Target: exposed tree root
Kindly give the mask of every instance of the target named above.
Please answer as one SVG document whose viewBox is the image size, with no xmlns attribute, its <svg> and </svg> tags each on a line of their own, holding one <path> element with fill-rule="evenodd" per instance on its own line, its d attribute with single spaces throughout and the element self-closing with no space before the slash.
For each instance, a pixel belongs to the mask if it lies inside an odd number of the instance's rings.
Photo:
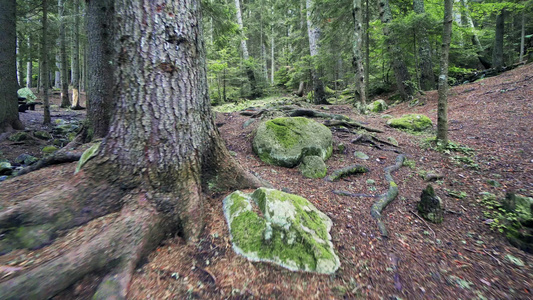
<svg viewBox="0 0 533 300">
<path fill-rule="evenodd" d="M 146 199 L 145 193 L 129 194 L 123 201 L 128 203 L 122 210 L 120 216 L 109 228 L 93 239 L 66 254 L 61 256 L 7 281 L 0 283 L 0 299 L 45 299 L 56 294 L 80 279 L 88 273 L 99 271 L 105 271 L 109 272 L 99 286 L 94 299 L 125 299 L 132 273 L 140 258 L 163 238 L 162 233 L 168 232 L 167 224 L 156 210 Z"/>
<path fill-rule="evenodd" d="M 335 171 L 324 180 L 331 182 L 350 175 L 361 173 L 365 173 L 369 171 L 367 167 L 360 165 L 352 165 L 337 170 Z"/>
<path fill-rule="evenodd" d="M 379 129 L 368 127 L 364 125 L 354 121 L 348 121 L 330 120 L 332 121 L 327 121 L 323 124 L 329 127 L 336 126 L 343 126 L 349 128 L 357 128 L 366 130 L 370 132 L 384 133 L 383 132 L 383 131 Z"/>
<path fill-rule="evenodd" d="M 371 215 L 377 222 L 378 228 L 383 237 L 388 237 L 388 233 L 385 225 L 382 219 L 382 210 L 391 202 L 397 197 L 398 193 L 398 188 L 391 175 L 391 172 L 399 169 L 402 165 L 406 157 L 402 154 L 397 156 L 394 165 L 389 166 L 384 169 L 385 178 L 389 183 L 389 187 L 387 192 L 383 194 L 379 195 L 378 200 L 372 205 L 371 210 Z"/>
<path fill-rule="evenodd" d="M 15 173 L 14 176 L 20 176 L 52 165 L 72 162 L 77 161 L 81 158 L 82 152 L 57 152 L 50 156 L 45 157 L 36 163 L 25 168 Z"/>
<path fill-rule="evenodd" d="M 377 143 L 385 144 L 393 147 L 397 147 L 397 146 L 387 141 L 380 139 L 380 138 L 364 134 L 356 136 L 351 142 L 352 143 L 369 143 L 380 150 L 385 150 Z"/>
<path fill-rule="evenodd" d="M 373 198 L 377 196 L 375 195 L 359 193 L 351 193 L 347 191 L 341 190 L 333 190 L 332 193 L 336 194 L 336 195 L 354 197 L 371 197 Z"/>
</svg>

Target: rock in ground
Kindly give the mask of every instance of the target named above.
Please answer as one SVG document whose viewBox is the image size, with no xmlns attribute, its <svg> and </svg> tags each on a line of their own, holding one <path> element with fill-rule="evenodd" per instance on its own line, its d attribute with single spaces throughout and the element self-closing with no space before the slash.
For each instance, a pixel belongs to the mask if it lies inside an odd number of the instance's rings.
<svg viewBox="0 0 533 300">
<path fill-rule="evenodd" d="M 409 114 L 401 116 L 403 117 L 390 119 L 387 122 L 388 125 L 395 128 L 405 129 L 415 131 L 422 131 L 429 128 L 433 125 L 432 121 L 427 116 L 420 114 Z"/>
<path fill-rule="evenodd" d="M 234 250 L 238 253 L 253 261 L 262 261 L 274 263 L 295 271 L 306 271 L 327 274 L 332 274 L 339 268 L 340 264 L 339 258 L 335 253 L 329 232 L 333 222 L 323 213 L 318 210 L 306 198 L 272 189 L 260 188 L 251 194 L 246 194 L 240 191 L 236 191 L 225 198 L 223 202 L 225 216 L 229 227 Z M 253 206 L 257 206 L 261 212 L 261 216 L 253 210 Z"/>
<path fill-rule="evenodd" d="M 442 200 L 436 195 L 432 186 L 431 185 L 427 185 L 426 189 L 422 190 L 421 199 L 417 207 L 420 214 L 423 218 L 427 220 L 437 224 L 442 223 L 443 219 L 444 211 Z"/>
<path fill-rule="evenodd" d="M 307 156 L 302 159 L 301 165 L 300 163 L 299 167 L 300 171 L 301 171 L 302 175 L 308 178 L 322 178 L 326 176 L 327 171 L 327 167 L 322 158 L 318 156 Z"/>
<path fill-rule="evenodd" d="M 313 120 L 301 117 L 284 117 L 267 121 L 259 125 L 253 141 L 253 149 L 262 161 L 269 164 L 287 167 L 294 167 L 298 165 L 305 156 L 318 156 L 325 160 L 331 156 L 333 148 L 332 145 L 332 133 L 327 127 Z"/>
</svg>

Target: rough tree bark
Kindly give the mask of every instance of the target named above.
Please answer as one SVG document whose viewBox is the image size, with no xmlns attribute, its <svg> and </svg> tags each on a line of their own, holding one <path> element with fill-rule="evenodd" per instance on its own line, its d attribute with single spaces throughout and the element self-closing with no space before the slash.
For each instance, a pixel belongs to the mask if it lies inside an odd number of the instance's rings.
<svg viewBox="0 0 533 300">
<path fill-rule="evenodd" d="M 61 107 L 64 108 L 70 107 L 71 105 L 68 94 L 67 61 L 66 46 L 65 31 L 64 8 L 64 0 L 58 0 L 59 26 L 59 41 L 60 73 L 60 77 L 61 87 L 60 85 L 61 93 Z"/>
<path fill-rule="evenodd" d="M 392 61 L 392 65 L 394 72 L 398 91 L 403 100 L 408 100 L 413 94 L 413 88 L 410 83 L 410 75 L 403 59 L 402 49 L 398 46 L 396 41 L 390 36 L 393 30 L 390 25 L 392 18 L 392 14 L 388 0 L 379 0 L 378 3 L 381 22 L 384 23 L 383 32 L 387 40 L 387 46 L 390 58 Z"/>
<path fill-rule="evenodd" d="M 447 106 L 448 76 L 449 53 L 451 40 L 453 17 L 453 0 L 445 0 L 444 15 L 444 22 L 442 40 L 442 46 L 440 66 L 440 73 L 438 83 L 438 110 L 437 114 L 438 118 L 437 129 L 437 142 L 443 145 L 448 145 L 448 127 Z"/>
<path fill-rule="evenodd" d="M 116 108 L 109 133 L 98 149 L 97 155 L 87 162 L 68 184 L 37 196 L 0 212 L 0 228 L 5 234 L 0 246 L 13 245 L 18 237 L 5 229 L 24 227 L 26 231 L 38 230 L 41 238 L 46 231 L 52 239 L 55 230 L 72 228 L 98 217 L 117 211 L 118 215 L 113 224 L 108 224 L 97 237 L 54 259 L 6 281 L 0 283 L 0 299 L 33 298 L 46 299 L 64 289 L 90 272 L 107 272 L 97 290 L 94 299 L 125 299 L 135 265 L 168 234 L 179 233 L 187 240 L 194 240 L 200 233 L 204 224 L 203 193 L 211 185 L 221 189 L 257 187 L 262 184 L 238 165 L 226 149 L 213 121 L 207 89 L 205 54 L 201 31 L 200 0 L 165 1 L 161 0 L 115 0 L 115 8 L 113 44 L 115 48 L 117 68 L 114 73 Z"/>
<path fill-rule="evenodd" d="M 496 19 L 495 38 L 494 42 L 494 46 L 492 56 L 492 64 L 495 69 L 501 70 L 504 64 L 503 55 L 504 33 L 504 26 L 505 22 L 504 21 L 505 9 L 502 9 L 498 15 Z"/>
<path fill-rule="evenodd" d="M 49 100 L 49 80 L 48 53 L 48 39 L 47 35 L 48 29 L 48 0 L 42 0 L 42 15 L 43 13 L 42 20 L 41 55 L 40 59 L 41 61 L 40 76 L 42 81 L 43 97 L 43 107 L 44 113 L 43 124 L 47 125 L 51 123 L 50 107 Z"/>
<path fill-rule="evenodd" d="M 93 138 L 102 138 L 107 135 L 112 116 L 113 100 L 113 56 L 112 31 L 113 25 L 112 21 L 114 8 L 113 5 L 114 0 L 87 0 L 87 26 L 88 50 L 89 54 L 87 57 L 88 69 L 87 112 L 88 126 L 92 132 Z"/>
<path fill-rule="evenodd" d="M 419 49 L 418 49 L 420 60 L 419 59 L 420 79 L 420 88 L 424 91 L 433 90 L 435 86 L 435 77 L 433 71 L 433 65 L 432 61 L 431 48 L 426 28 L 422 27 L 417 30 L 418 41 Z M 424 1 L 422 0 L 413 0 L 413 9 L 416 14 L 425 14 Z"/>
<path fill-rule="evenodd" d="M 318 57 L 320 50 L 320 40 L 321 32 L 319 27 L 315 21 L 316 16 L 315 4 L 313 0 L 306 0 L 306 5 L 307 25 L 310 53 L 311 57 L 314 59 L 312 68 L 311 69 L 311 73 L 313 85 L 313 103 L 318 105 L 319 104 L 329 104 L 326 99 L 325 90 L 323 82 L 321 78 L 322 74 L 321 67 L 317 64 L 316 60 Z"/>
<path fill-rule="evenodd" d="M 358 98 L 362 105 L 366 105 L 366 85 L 365 70 L 363 61 L 362 46 L 362 36 L 363 32 L 361 23 L 362 21 L 362 11 L 361 0 L 354 0 L 353 3 L 354 25 L 353 57 L 353 63 L 355 68 L 356 74 L 355 73 L 357 91 L 359 95 L 354 98 Z"/>
<path fill-rule="evenodd" d="M 82 108 L 79 102 L 80 73 L 79 52 L 80 41 L 79 37 L 80 33 L 79 28 L 80 23 L 79 16 L 80 12 L 79 8 L 80 4 L 79 0 L 74 0 L 74 20 L 73 35 L 72 58 L 72 103 L 71 109 L 76 110 L 82 109 Z"/>
<path fill-rule="evenodd" d="M 0 133 L 12 129 L 23 129 L 24 127 L 20 121 L 18 113 L 17 91 L 16 56 L 16 0 L 7 0 L 2 2 L 2 9 L 0 9 L 0 28 L 2 28 L 2 32 L 0 35 L 0 91 L 2 91 L 0 94 Z"/>
</svg>

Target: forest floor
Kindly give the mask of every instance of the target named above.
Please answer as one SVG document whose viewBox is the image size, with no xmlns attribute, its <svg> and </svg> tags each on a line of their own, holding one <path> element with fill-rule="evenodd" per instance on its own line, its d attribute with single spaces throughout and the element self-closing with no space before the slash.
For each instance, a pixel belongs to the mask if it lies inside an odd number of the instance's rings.
<svg viewBox="0 0 533 300">
<path fill-rule="evenodd" d="M 371 172 L 345 178 L 336 182 L 304 178 L 298 170 L 266 165 L 253 154 L 251 147 L 252 133 L 258 121 L 243 129 L 243 125 L 249 118 L 236 113 L 217 113 L 221 134 L 238 161 L 248 170 L 271 182 L 274 186 L 305 197 L 333 220 L 332 239 L 341 262 L 341 268 L 332 276 L 290 271 L 268 263 L 251 262 L 232 251 L 228 229 L 222 211 L 223 194 L 212 195 L 208 207 L 207 226 L 198 243 L 186 245 L 180 237 L 169 238 L 158 247 L 137 270 L 131 283 L 129 299 L 250 299 L 354 299 L 533 299 L 533 256 L 511 246 L 502 234 L 492 230 L 484 213 L 487 209 L 481 200 L 485 191 L 503 198 L 508 191 L 516 191 L 527 196 L 533 196 L 533 63 L 493 77 L 454 87 L 449 91 L 449 139 L 457 144 L 456 151 L 438 152 L 425 141 L 435 135 L 434 131 L 416 135 L 388 127 L 382 115 L 399 116 L 408 113 L 421 113 L 431 117 L 436 127 L 437 95 L 435 90 L 418 97 L 420 104 L 410 108 L 408 103 L 401 103 L 380 114 L 361 115 L 356 113 L 350 105 L 306 106 L 329 113 L 344 114 L 364 124 L 385 131 L 375 135 L 384 141 L 391 137 L 399 142 L 398 150 L 406 155 L 409 163 L 391 174 L 399 187 L 399 195 L 382 213 L 391 238 L 381 238 L 374 219 L 369 214 L 374 198 L 340 196 L 331 191 L 337 190 L 376 195 L 386 191 L 389 185 L 384 178 L 384 167 L 394 164 L 397 154 L 385 145 L 381 151 L 369 144 L 352 144 L 355 134 L 333 130 L 334 144 L 345 144 L 345 151 L 335 151 L 327 162 L 328 172 L 356 163 L 366 165 Z M 96 220 L 59 238 L 51 246 L 35 251 L 19 250 L 0 257 L 0 281 L 59 255 L 97 232 L 112 220 L 113 215 Z M 0 207 L 26 199 L 69 180 L 75 167 L 74 163 L 51 167 L 0 183 Z M 444 201 L 447 210 L 442 224 L 433 224 L 422 220 L 416 214 L 416 205 L 427 183 L 421 176 L 429 172 L 443 174 L 442 179 L 432 183 L 438 196 Z M 55 299 L 88 299 L 99 280 L 99 274 L 93 274 L 60 295 Z M 34 146 L 5 140 L 0 142 L 0 150 L 10 159 L 22 153 L 38 155 L 43 142 Z M 39 111 L 20 114 L 30 130 L 40 128 Z M 83 118 L 83 112 L 58 109 L 52 113 L 53 118 Z M 355 158 L 354 151 L 362 151 L 370 157 L 367 161 Z M 59 102 L 56 94 L 52 101 Z"/>
</svg>

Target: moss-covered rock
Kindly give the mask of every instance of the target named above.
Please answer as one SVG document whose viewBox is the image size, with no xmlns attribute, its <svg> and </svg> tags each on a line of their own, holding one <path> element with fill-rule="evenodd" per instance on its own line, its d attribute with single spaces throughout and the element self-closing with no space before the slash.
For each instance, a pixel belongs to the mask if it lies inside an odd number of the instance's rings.
<svg viewBox="0 0 533 300">
<path fill-rule="evenodd" d="M 246 194 L 240 191 L 236 191 L 225 198 L 223 202 L 225 216 L 229 227 L 234 250 L 238 253 L 253 261 L 263 261 L 278 264 L 288 269 L 330 274 L 334 273 L 340 266 L 339 258 L 334 251 L 329 232 L 332 225 L 331 219 L 318 210 L 306 199 L 296 195 L 289 194 L 273 189 L 260 188 L 251 194 Z M 252 206 L 258 206 L 262 216 L 255 212 Z"/>
<path fill-rule="evenodd" d="M 293 167 L 299 164 L 304 156 L 318 156 L 325 160 L 330 157 L 333 149 L 332 142 L 332 133 L 327 127 L 313 120 L 301 117 L 287 118 L 277 118 L 263 123 L 258 126 L 253 142 L 253 149 L 262 161 L 270 164 L 287 167 Z"/>
<path fill-rule="evenodd" d="M 379 99 L 371 103 L 367 106 L 367 109 L 372 112 L 379 113 L 377 112 L 382 112 L 388 108 L 388 106 L 384 100 Z"/>
<path fill-rule="evenodd" d="M 302 175 L 308 178 L 322 178 L 326 176 L 327 171 L 327 167 L 322 158 L 318 156 L 307 156 L 302 159 L 301 165 L 300 163 L 299 167 L 300 171 L 301 171 Z"/>
<path fill-rule="evenodd" d="M 26 103 L 30 103 L 35 102 L 36 98 L 37 98 L 34 94 L 29 88 L 25 87 L 25 88 L 20 89 L 17 91 L 18 97 L 25 98 L 26 98 Z"/>
<path fill-rule="evenodd" d="M 533 253 L 533 198 L 513 193 L 507 193 L 506 197 L 503 201 L 503 206 L 506 211 L 516 216 L 516 222 L 509 224 L 506 228 L 506 235 L 511 244 L 520 249 L 529 253 Z"/>
<path fill-rule="evenodd" d="M 78 164 L 75 171 L 75 174 L 79 172 L 85 163 L 90 159 L 98 154 L 98 151 L 101 144 L 101 142 L 97 143 L 96 143 L 86 150 L 85 150 L 80 159 L 78 162 Z"/>
<path fill-rule="evenodd" d="M 437 224 L 442 223 L 443 219 L 444 211 L 442 200 L 436 195 L 432 186 L 428 185 L 422 192 L 420 201 L 417 206 L 418 211 L 423 218 Z"/>
<path fill-rule="evenodd" d="M 403 117 L 390 119 L 387 122 L 388 125 L 395 128 L 405 129 L 415 131 L 422 131 L 429 128 L 433 126 L 431 119 L 424 115 L 420 114 L 409 114 L 401 116 Z"/>
<path fill-rule="evenodd" d="M 38 161 L 39 159 L 35 157 L 28 154 L 22 154 L 15 158 L 15 163 L 27 165 L 30 165 Z"/>
<path fill-rule="evenodd" d="M 42 150 L 41 150 L 43 154 L 51 154 L 58 150 L 58 148 L 54 146 L 50 145 L 43 147 Z"/>
<path fill-rule="evenodd" d="M 8 139 L 11 141 L 17 142 L 31 139 L 30 135 L 28 133 L 21 131 L 19 132 L 17 132 L 9 136 Z"/>
<path fill-rule="evenodd" d="M 52 137 L 49 132 L 43 131 L 36 131 L 32 134 L 37 138 L 43 140 L 48 140 L 52 138 Z"/>
<path fill-rule="evenodd" d="M 0 162 L 0 175 L 10 175 L 12 172 L 12 167 L 10 163 L 8 162 Z"/>
</svg>

